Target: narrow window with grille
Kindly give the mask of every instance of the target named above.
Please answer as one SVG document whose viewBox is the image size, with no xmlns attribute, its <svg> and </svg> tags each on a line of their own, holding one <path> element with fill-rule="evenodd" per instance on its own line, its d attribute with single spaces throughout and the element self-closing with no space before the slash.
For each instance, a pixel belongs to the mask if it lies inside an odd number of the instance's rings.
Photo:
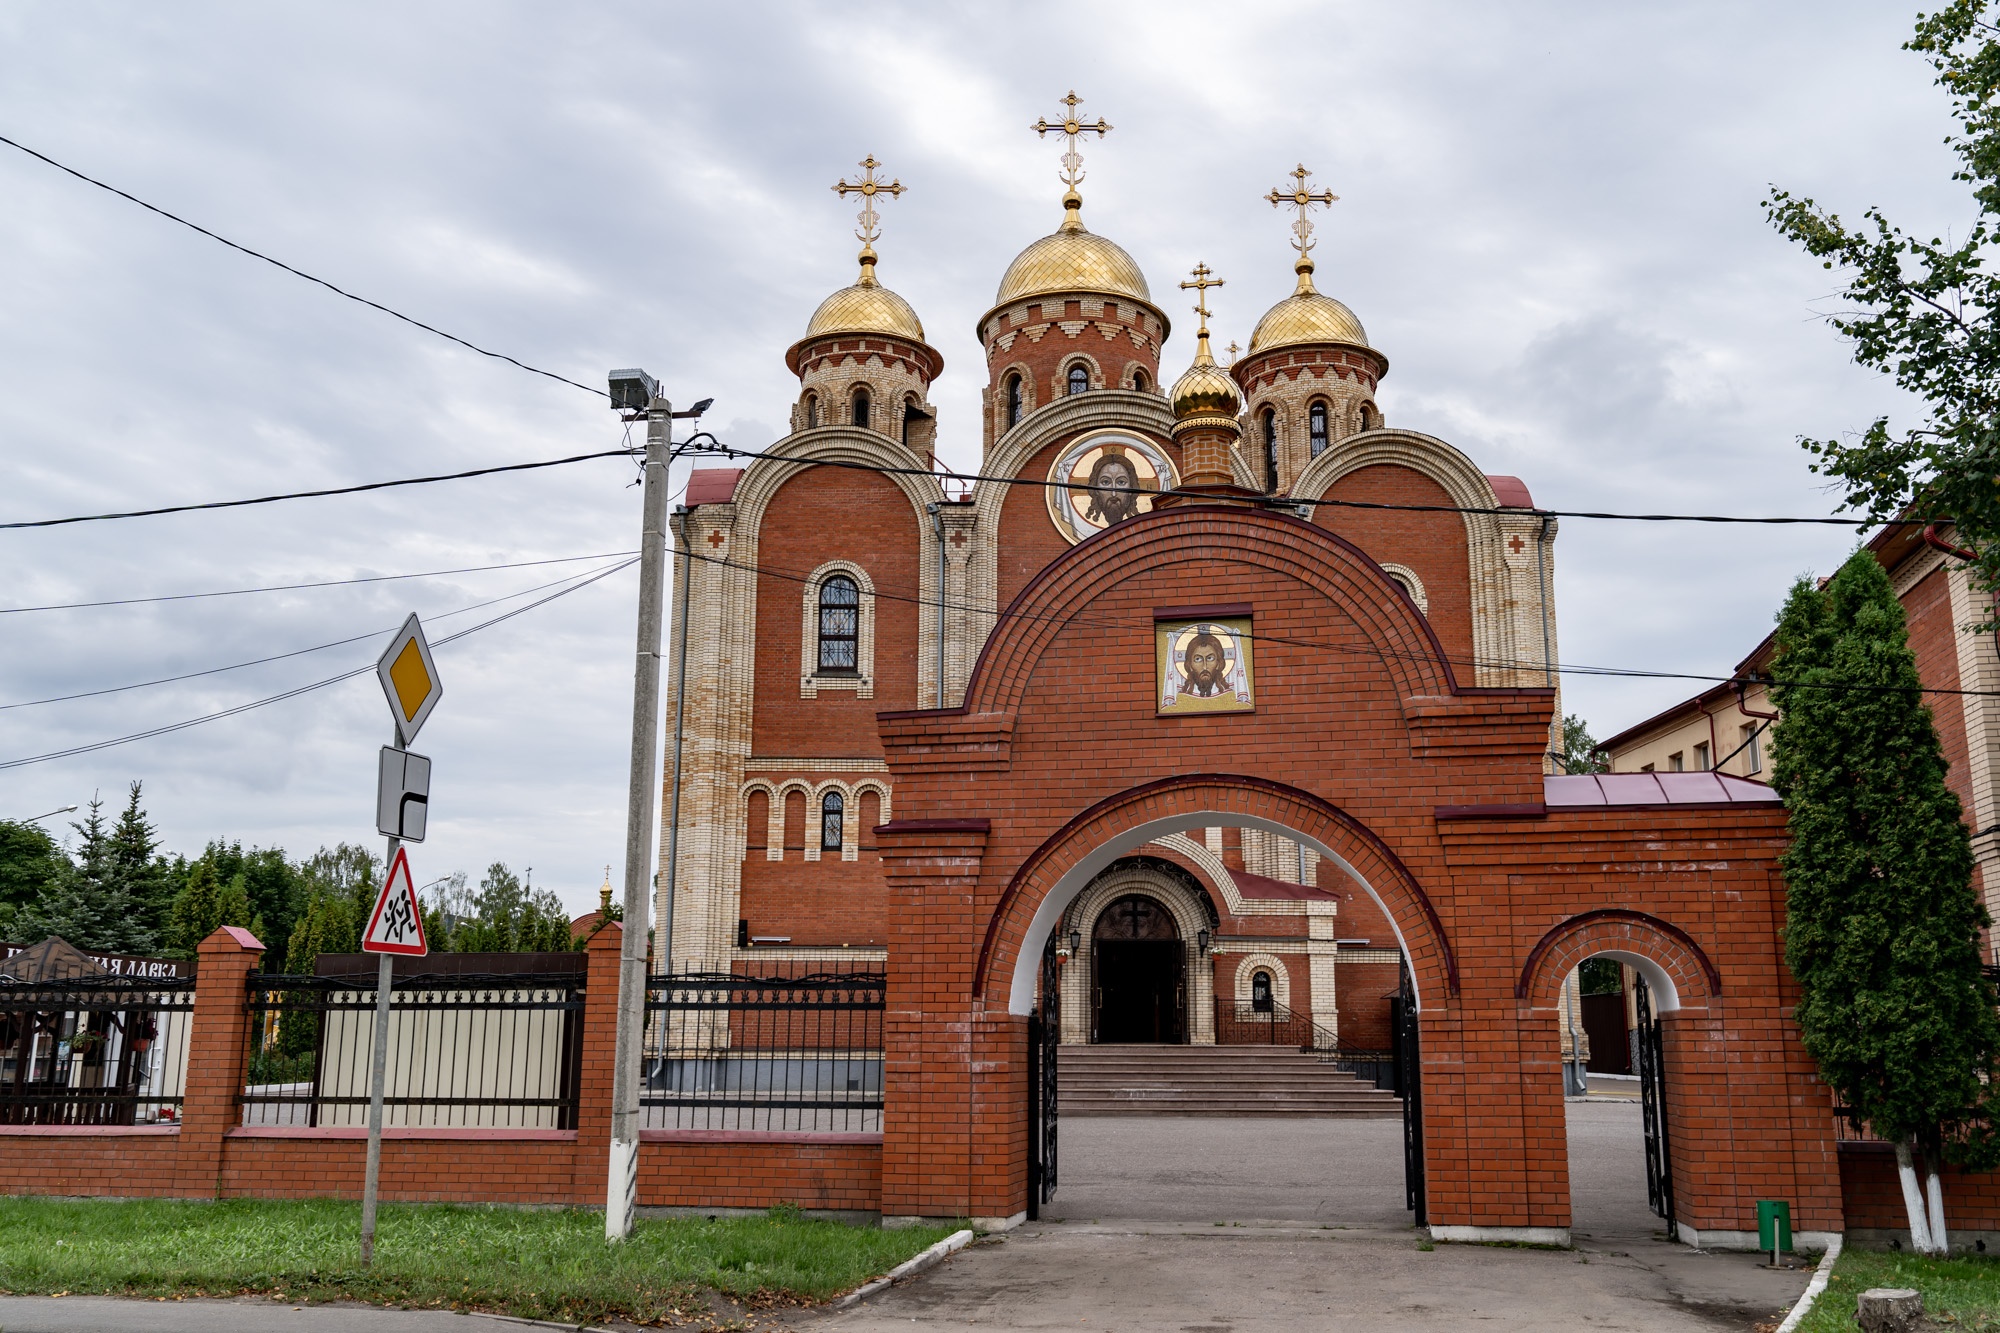
<svg viewBox="0 0 2000 1333">
<path fill-rule="evenodd" d="M 1327 407 L 1324 402 L 1314 402 L 1309 408 L 1309 436 L 1311 456 L 1316 458 L 1324 451 L 1328 443 L 1328 420 Z"/>
<path fill-rule="evenodd" d="M 1022 413 L 1022 379 L 1017 373 L 1009 377 L 1006 387 L 1006 424 L 1010 428 L 1019 423 Z"/>
<path fill-rule="evenodd" d="M 1266 490 L 1274 493 L 1278 486 L 1277 433 L 1275 411 L 1267 409 L 1262 416 L 1263 449 Z"/>
<path fill-rule="evenodd" d="M 822 819 L 821 848 L 824 853 L 838 853 L 843 847 L 844 801 L 840 792 L 830 791 L 824 795 L 822 802 Z"/>
<path fill-rule="evenodd" d="M 1076 363 L 1069 368 L 1067 376 L 1067 392 L 1072 396 L 1089 390 L 1089 371 L 1082 363 Z"/>
<path fill-rule="evenodd" d="M 844 575 L 833 575 L 822 582 L 819 595 L 818 648 L 818 671 L 830 674 L 855 674 L 858 668 L 859 593 L 856 581 Z"/>
</svg>

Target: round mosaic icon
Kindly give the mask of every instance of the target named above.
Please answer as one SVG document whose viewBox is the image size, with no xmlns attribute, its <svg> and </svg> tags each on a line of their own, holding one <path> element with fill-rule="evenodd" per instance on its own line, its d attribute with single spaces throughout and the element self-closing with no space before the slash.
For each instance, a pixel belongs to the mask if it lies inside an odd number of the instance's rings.
<svg viewBox="0 0 2000 1333">
<path fill-rule="evenodd" d="M 1095 435 L 1073 443 L 1059 455 L 1050 469 L 1047 497 L 1051 520 L 1070 543 L 1078 542 L 1113 525 L 1151 511 L 1156 493 L 1176 485 L 1171 462 L 1155 445 L 1131 435 Z"/>
</svg>

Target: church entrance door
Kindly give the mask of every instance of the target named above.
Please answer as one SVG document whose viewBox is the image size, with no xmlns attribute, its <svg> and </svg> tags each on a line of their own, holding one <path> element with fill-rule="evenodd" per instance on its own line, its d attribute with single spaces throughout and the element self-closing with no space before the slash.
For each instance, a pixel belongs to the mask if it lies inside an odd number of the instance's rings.
<svg viewBox="0 0 2000 1333">
<path fill-rule="evenodd" d="M 1185 1043 L 1187 1039 L 1187 987 L 1185 950 L 1170 912 L 1154 898 L 1132 894 L 1113 903 L 1101 914 L 1093 931 L 1093 1040 L 1099 1043 Z"/>
</svg>

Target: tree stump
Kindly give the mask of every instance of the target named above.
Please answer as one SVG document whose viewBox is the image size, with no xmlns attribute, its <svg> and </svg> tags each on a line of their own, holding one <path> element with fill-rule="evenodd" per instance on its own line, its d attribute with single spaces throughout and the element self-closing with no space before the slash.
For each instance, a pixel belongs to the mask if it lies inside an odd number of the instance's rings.
<svg viewBox="0 0 2000 1333">
<path fill-rule="evenodd" d="M 1864 1333 L 1920 1333 L 1925 1325 L 1921 1292 L 1911 1289 L 1874 1288 L 1864 1292 L 1858 1298 L 1857 1320 Z"/>
</svg>

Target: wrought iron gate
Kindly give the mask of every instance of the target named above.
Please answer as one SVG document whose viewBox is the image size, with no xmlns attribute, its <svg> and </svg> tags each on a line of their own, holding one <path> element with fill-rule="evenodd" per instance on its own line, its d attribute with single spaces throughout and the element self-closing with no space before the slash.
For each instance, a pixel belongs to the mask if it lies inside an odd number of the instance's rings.
<svg viewBox="0 0 2000 1333">
<path fill-rule="evenodd" d="M 1666 1079 L 1661 1026 L 1653 1014 L 1649 988 L 1643 977 L 1638 978 L 1635 991 L 1638 1024 L 1636 1038 L 1643 1121 L 1648 1200 L 1651 1210 L 1666 1221 L 1670 1234 L 1675 1228 L 1671 1154 L 1666 1108 Z"/>
<path fill-rule="evenodd" d="M 1427 1226 L 1427 1210 L 1423 1143 L 1419 1016 L 1413 983 L 1405 960 L 1401 974 L 1400 990 L 1392 1002 L 1393 1014 L 1396 1090 L 1402 1101 L 1404 1141 L 1406 1208 L 1414 1212 L 1414 1225 Z"/>
<path fill-rule="evenodd" d="M 1038 1218 L 1041 1205 L 1049 1200 L 1057 1189 L 1058 1051 L 1060 1036 L 1060 968 L 1053 933 L 1042 958 L 1040 994 L 1029 1024 L 1029 1118 L 1030 1168 L 1028 1218 Z"/>
</svg>

